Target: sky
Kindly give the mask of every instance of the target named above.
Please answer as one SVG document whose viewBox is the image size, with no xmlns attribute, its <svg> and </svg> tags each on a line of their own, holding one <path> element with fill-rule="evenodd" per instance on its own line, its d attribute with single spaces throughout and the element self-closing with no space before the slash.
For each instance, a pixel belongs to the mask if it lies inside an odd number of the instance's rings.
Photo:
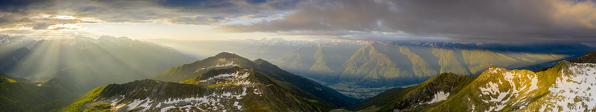
<svg viewBox="0 0 596 112">
<path fill-rule="evenodd" d="M 207 40 L 246 39 L 278 38 L 297 39 L 387 40 L 438 40 L 461 41 L 496 42 L 563 42 L 596 43 L 596 7 L 593 0 L 0 0 L 0 34 L 14 36 L 27 36 L 43 38 L 95 37 L 107 36 L 126 37 L 137 39 Z"/>
</svg>

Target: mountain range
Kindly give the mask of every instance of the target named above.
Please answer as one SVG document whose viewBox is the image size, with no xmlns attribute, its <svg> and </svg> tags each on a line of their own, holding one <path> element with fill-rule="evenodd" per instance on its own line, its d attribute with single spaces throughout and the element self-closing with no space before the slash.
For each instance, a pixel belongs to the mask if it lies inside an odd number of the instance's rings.
<svg viewBox="0 0 596 112">
<path fill-rule="evenodd" d="M 354 42 L 302 42 L 289 44 L 282 40 L 270 41 L 263 45 L 245 44 L 253 47 L 246 47 L 239 53 L 222 52 L 216 55 L 199 60 L 173 49 L 141 41 L 126 38 L 104 37 L 96 39 L 86 38 L 58 39 L 37 39 L 0 36 L 0 60 L 0 109 L 8 111 L 159 111 L 165 110 L 176 111 L 369 111 L 540 111 L 555 108 L 564 111 L 579 111 L 583 109 L 593 110 L 591 93 L 595 93 L 590 88 L 594 72 L 595 51 L 576 58 L 574 52 L 569 51 L 537 52 L 526 52 L 502 50 L 494 48 L 476 48 L 458 44 L 424 43 Z M 262 55 L 272 62 L 261 59 L 250 59 L 238 55 L 242 53 L 254 57 Z M 525 67 L 529 70 L 518 70 Z M 221 48 L 228 49 L 228 45 Z"/>
<path fill-rule="evenodd" d="M 561 61 L 555 65 L 542 71 L 535 72 L 527 70 L 510 70 L 496 66 L 492 66 L 477 76 L 457 75 L 453 73 L 442 73 L 414 86 L 390 89 L 376 96 L 356 104 L 350 98 L 336 92 L 309 80 L 284 71 L 262 59 L 251 61 L 232 53 L 225 52 L 193 63 L 182 65 L 163 72 L 150 79 L 140 80 L 122 84 L 112 84 L 98 87 L 81 97 L 64 110 L 69 111 L 213 111 L 347 111 L 351 110 L 368 111 L 587 111 L 596 109 L 592 105 L 595 98 L 590 93 L 595 93 L 591 87 L 595 85 L 596 63 L 586 63 L 593 59 L 595 51 L 580 57 L 571 60 L 574 62 Z M 304 86 L 312 82 L 315 86 Z M 315 92 L 308 88 L 315 88 Z"/>
<path fill-rule="evenodd" d="M 165 71 L 150 79 L 135 81 L 123 84 L 113 84 L 99 87 L 89 92 L 64 110 L 69 111 L 107 110 L 118 111 L 207 111 L 326 111 L 340 107 L 346 107 L 355 103 L 356 100 L 350 98 L 315 82 L 290 73 L 280 69 L 276 66 L 264 60 L 259 59 L 252 61 L 232 53 L 225 52 L 193 63 L 181 65 Z"/>
<path fill-rule="evenodd" d="M 120 83 L 149 77 L 173 66 L 191 61 L 196 59 L 172 49 L 149 43 L 126 38 L 108 37 L 103 37 L 95 39 L 82 37 L 78 38 L 52 39 L 37 39 L 21 37 L 0 36 L 0 62 L 0 73 L 6 73 L 13 74 L 18 77 L 30 80 L 39 81 L 59 80 L 68 81 L 74 85 L 78 85 L 83 91 L 87 91 L 100 85 L 111 83 Z"/>
<path fill-rule="evenodd" d="M 39 39 L 24 37 L 16 37 L 0 35 L 0 74 L 2 74 L 2 83 L 0 86 L 0 99 L 2 111 L 55 111 L 69 104 L 80 95 L 98 86 L 113 83 L 122 83 L 134 80 L 147 78 L 173 66 L 195 60 L 194 58 L 181 53 L 173 49 L 141 41 L 125 38 L 107 37 L 103 37 L 95 39 L 91 38 L 83 38 Z"/>
<path fill-rule="evenodd" d="M 269 60 L 274 64 L 287 71 L 310 79 L 337 90 L 343 94 L 360 99 L 368 98 L 388 89 L 395 87 L 415 85 L 444 72 L 451 72 L 462 75 L 476 76 L 492 65 L 511 69 L 515 68 L 535 70 L 554 65 L 558 61 L 575 57 L 594 48 L 578 44 L 543 44 L 511 45 L 484 43 L 465 43 L 418 41 L 298 41 L 278 39 L 265 39 L 261 40 L 194 41 L 190 42 L 164 41 L 155 42 L 186 52 L 204 57 L 224 51 L 230 51 L 253 59 L 260 58 Z M 205 48 L 203 49 L 191 49 L 193 48 Z"/>
<path fill-rule="evenodd" d="M 555 65 L 541 71 L 535 72 L 527 70 L 510 70 L 500 67 L 492 66 L 475 77 L 463 76 L 459 76 L 448 73 L 444 73 L 434 77 L 429 80 L 415 86 L 403 88 L 394 88 L 384 92 L 357 105 L 356 108 L 368 111 L 592 111 L 596 110 L 594 107 L 596 96 L 591 95 L 596 92 L 590 88 L 596 84 L 596 65 L 592 60 L 596 59 L 594 55 L 596 52 L 591 52 L 579 57 L 575 58 L 569 61 L 561 61 Z"/>
<path fill-rule="evenodd" d="M 317 46 L 310 51 L 303 48 L 278 59 L 274 59 L 273 63 L 280 63 L 280 67 L 312 79 L 317 79 L 318 81 L 353 97 L 360 98 L 366 98 L 375 95 L 375 88 L 405 86 L 420 83 L 440 73 L 451 72 L 462 75 L 468 75 L 472 76 L 478 74 L 491 65 L 513 68 L 533 66 L 538 64 L 547 63 L 567 58 L 570 55 L 558 54 L 546 54 L 515 52 L 499 52 L 486 50 L 468 49 L 458 49 L 426 47 L 406 46 L 378 43 L 368 43 L 356 50 L 351 54 L 331 48 Z M 371 89 L 371 92 L 359 91 L 360 88 L 365 89 Z"/>
</svg>

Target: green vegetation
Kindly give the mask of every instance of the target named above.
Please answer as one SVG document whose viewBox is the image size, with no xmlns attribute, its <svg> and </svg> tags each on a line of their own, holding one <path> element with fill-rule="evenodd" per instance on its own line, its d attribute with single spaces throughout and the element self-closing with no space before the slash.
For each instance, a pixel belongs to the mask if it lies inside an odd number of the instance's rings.
<svg viewBox="0 0 596 112">
<path fill-rule="evenodd" d="M 483 72 L 478 77 L 461 76 L 450 73 L 443 73 L 415 86 L 399 88 L 394 88 L 381 93 L 354 106 L 355 110 L 366 111 L 380 111 L 384 112 L 391 111 L 536 111 L 541 110 L 546 105 L 551 105 L 555 101 L 561 100 L 551 94 L 549 88 L 553 87 L 561 76 L 570 76 L 563 71 L 569 71 L 569 65 L 578 66 L 566 61 L 562 61 L 553 66 L 543 71 L 535 72 L 527 70 L 510 70 L 493 66 Z M 445 99 L 435 101 L 437 96 L 438 92 L 450 93 L 445 95 Z M 572 60 L 591 60 L 584 56 Z M 505 60 L 515 60 L 520 59 L 517 57 L 511 57 Z M 576 103 L 581 99 L 575 98 Z M 333 111 L 347 111 L 339 109 Z M 594 65 L 585 67 L 596 67 Z M 576 84 L 582 82 L 572 82 Z M 558 58 L 556 55 L 552 57 Z M 430 102 L 431 100 L 436 102 Z"/>
<path fill-rule="evenodd" d="M 272 79 L 273 79 L 288 83 L 295 86 L 300 89 L 321 99 L 325 102 L 334 104 L 335 106 L 344 107 L 348 107 L 357 101 L 355 99 L 345 96 L 332 89 L 319 84 L 313 81 L 293 74 L 283 70 L 276 66 L 264 60 L 260 59 L 252 61 L 238 55 L 224 52 L 208 58 L 189 64 L 187 64 L 173 68 L 155 76 L 151 79 L 166 81 L 177 82 L 182 82 L 190 84 L 197 84 L 197 82 L 193 82 L 193 80 L 188 80 L 195 78 L 206 78 L 202 76 L 205 76 L 209 77 L 227 71 L 221 71 L 210 73 L 215 69 L 227 68 L 231 66 L 237 66 L 241 68 L 250 69 L 265 74 Z M 221 84 L 209 86 L 212 87 L 219 87 Z M 226 64 L 230 66 L 222 66 Z"/>
<path fill-rule="evenodd" d="M 223 106 L 217 108 L 233 111 L 239 111 L 235 105 L 239 105 L 243 106 L 242 111 L 327 111 L 335 107 L 331 104 L 316 97 L 311 94 L 306 92 L 287 82 L 276 80 L 258 71 L 248 70 L 249 76 L 244 79 L 230 79 L 226 81 L 225 79 L 212 79 L 222 73 L 231 73 L 246 69 L 236 67 L 225 67 L 223 68 L 211 69 L 190 80 L 185 81 L 194 84 L 184 84 L 169 82 L 165 82 L 150 80 L 144 80 L 136 81 L 124 84 L 113 84 L 106 86 L 97 88 L 91 91 L 64 110 L 65 111 L 111 111 L 112 106 L 104 102 L 112 101 L 114 97 L 119 98 L 118 96 L 124 96 L 123 100 L 116 105 L 126 105 L 138 99 L 150 99 L 156 103 L 168 99 L 198 97 L 209 97 L 216 98 L 215 102 L 210 103 L 222 104 L 214 106 Z M 222 97 L 227 95 L 238 93 L 240 99 L 226 99 Z M 237 85 L 235 81 L 250 81 L 249 85 Z M 209 110 L 215 108 L 195 107 Z M 148 110 L 159 110 L 159 108 L 152 108 Z M 207 82 L 198 81 L 209 79 Z M 180 105 L 186 105 L 183 103 Z"/>
<path fill-rule="evenodd" d="M 57 109 L 69 104 L 68 103 L 74 98 L 72 94 L 66 93 L 64 89 L 59 87 L 48 85 L 38 86 L 35 82 L 24 79 L 12 77 L 5 74 L 0 74 L 0 108 L 4 111 L 22 112 L 50 111 L 57 111 Z"/>
<path fill-rule="evenodd" d="M 294 51 L 283 54 L 284 56 L 276 58 L 274 62 L 283 68 L 318 81 L 337 90 L 347 90 L 344 88 L 362 88 L 360 89 L 350 89 L 356 91 L 342 91 L 342 93 L 350 93 L 349 96 L 359 98 L 367 98 L 377 93 L 376 90 L 372 89 L 368 92 L 362 92 L 363 89 L 371 88 L 379 88 L 396 87 L 420 83 L 440 73 L 451 72 L 462 75 L 476 75 L 491 66 L 500 66 L 508 68 L 526 67 L 562 59 L 568 57 L 565 55 L 528 53 L 520 52 L 504 52 L 474 49 L 445 48 L 435 47 L 422 47 L 399 45 L 386 44 L 381 42 L 372 42 L 364 45 L 359 48 L 345 49 L 320 45 L 301 47 Z M 344 53 L 337 52 L 332 50 L 340 50 Z"/>
<path fill-rule="evenodd" d="M 93 105 L 91 110 L 84 110 L 88 107 L 84 107 L 87 106 L 85 105 L 91 102 L 99 96 L 102 91 L 107 87 L 105 86 L 101 86 L 99 87 L 94 89 L 85 94 L 76 100 L 75 101 L 75 102 L 71 104 L 67 107 L 63 109 L 62 110 L 62 111 L 69 112 L 75 112 L 88 111 L 92 112 L 98 109 L 98 108 L 95 107 L 106 107 L 104 103 L 103 105 L 105 106 L 97 105 Z"/>
<path fill-rule="evenodd" d="M 452 93 L 456 93 L 462 89 L 466 85 L 474 79 L 473 77 L 463 76 L 459 76 L 452 73 L 442 73 L 418 85 L 404 88 L 397 88 L 391 89 L 386 91 L 355 106 L 357 110 L 358 109 L 370 110 L 375 109 L 374 111 L 391 111 L 397 109 L 403 111 L 421 111 L 421 110 L 436 104 L 425 104 L 432 100 L 434 95 L 439 92 Z"/>
<path fill-rule="evenodd" d="M 431 111 L 468 111 L 473 109 L 476 110 L 487 110 L 492 109 L 496 106 L 502 105 L 504 106 L 501 111 L 513 111 L 522 107 L 518 102 L 527 100 L 529 102 L 534 102 L 549 92 L 548 88 L 554 84 L 557 77 L 561 76 L 561 70 L 568 67 L 569 62 L 563 61 L 548 70 L 535 73 L 527 70 L 506 70 L 503 68 L 490 68 L 497 71 L 495 72 L 490 72 L 486 71 L 479 75 L 478 78 L 468 85 L 458 93 L 448 99 L 448 100 L 433 108 L 429 109 Z M 503 84 L 498 83 L 498 90 L 505 93 L 499 93 L 502 94 L 513 94 L 507 92 L 518 91 L 515 96 L 507 96 L 509 100 L 496 103 L 487 103 L 485 99 L 497 98 L 497 94 L 489 95 L 480 95 L 484 93 L 478 88 L 483 88 L 490 84 L 496 82 L 503 82 Z M 532 85 L 535 79 L 537 81 L 535 90 L 526 89 Z M 511 74 L 514 76 L 503 76 L 506 74 Z M 512 78 L 506 79 L 506 77 L 514 77 Z M 511 81 L 513 82 L 506 82 Z"/>
</svg>

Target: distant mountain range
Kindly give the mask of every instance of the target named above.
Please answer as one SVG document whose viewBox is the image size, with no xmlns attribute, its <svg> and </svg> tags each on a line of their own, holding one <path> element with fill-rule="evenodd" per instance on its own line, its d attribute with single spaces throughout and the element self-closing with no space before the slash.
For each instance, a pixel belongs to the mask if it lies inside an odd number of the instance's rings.
<svg viewBox="0 0 596 112">
<path fill-rule="evenodd" d="M 195 59 L 170 48 L 163 47 L 158 45 L 126 38 L 104 37 L 96 39 L 86 38 L 44 39 L 36 39 L 25 37 L 15 37 L 0 35 L 0 74 L 6 74 L 1 76 L 0 93 L 0 111 L 55 111 L 69 104 L 76 98 L 82 94 L 98 86 L 113 83 L 121 83 L 139 79 L 144 79 L 156 74 L 171 67 L 194 60 Z"/>
<path fill-rule="evenodd" d="M 574 57 L 593 49 L 593 48 L 579 44 L 544 44 L 510 45 L 483 43 L 430 42 L 424 41 L 294 41 L 279 39 L 270 40 L 255 40 L 201 41 L 183 42 L 167 41 L 163 43 L 177 45 L 172 47 L 180 49 L 191 48 L 202 48 L 201 50 L 193 49 L 183 51 L 199 55 L 210 54 L 215 52 L 230 51 L 253 58 L 263 58 L 269 60 L 283 69 L 316 81 L 339 91 L 344 94 L 356 98 L 363 99 L 371 97 L 389 88 L 418 84 L 440 73 L 451 72 L 460 75 L 476 76 L 490 66 L 498 66 L 511 69 L 516 68 L 535 70 L 554 65 L 558 61 Z"/>
<path fill-rule="evenodd" d="M 509 70 L 500 67 L 492 66 L 477 76 L 457 75 L 453 73 L 442 73 L 414 86 L 390 89 L 374 97 L 353 105 L 352 99 L 311 81 L 284 71 L 269 63 L 260 59 L 252 61 L 231 53 L 223 53 L 189 64 L 182 65 L 163 72 L 152 78 L 157 80 L 140 80 L 122 84 L 113 84 L 99 87 L 89 92 L 67 107 L 65 111 L 206 111 L 348 111 L 352 110 L 365 111 L 524 111 L 592 111 L 596 109 L 593 105 L 596 98 L 590 94 L 596 92 L 590 87 L 595 85 L 596 63 L 585 63 L 594 58 L 596 52 L 592 52 L 580 57 L 571 60 L 574 62 L 563 61 L 543 71 L 535 72 L 527 70 Z"/>
<path fill-rule="evenodd" d="M 594 85 L 592 80 L 596 52 L 591 52 L 566 62 L 561 60 L 577 57 L 576 52 L 584 51 L 591 48 L 568 46 L 562 48 L 578 48 L 570 51 L 553 50 L 553 52 L 504 50 L 497 47 L 470 47 L 466 44 L 440 43 L 412 43 L 356 41 L 346 42 L 325 41 L 309 42 L 292 42 L 281 40 L 237 42 L 245 47 L 236 50 L 235 45 L 201 48 L 215 51 L 224 50 L 234 51 L 235 53 L 222 52 L 198 61 L 176 50 L 149 43 L 123 38 L 105 37 L 97 39 L 85 38 L 35 40 L 37 39 L 0 36 L 0 79 L 0 111 L 55 111 L 67 105 L 62 111 L 105 111 L 109 110 L 132 111 L 159 111 L 163 110 L 180 111 L 340 111 L 346 110 L 381 111 L 535 111 L 554 108 L 564 111 L 575 111 L 583 109 L 592 109 L 592 96 L 586 93 L 595 93 L 589 86 Z M 247 54 L 253 58 L 260 56 L 272 61 L 271 63 L 262 59 L 248 59 L 237 54 Z M 507 70 L 516 68 L 527 68 L 531 70 Z M 566 103 L 574 107 L 561 105 Z M 216 42 L 208 44 L 222 44 Z"/>
<path fill-rule="evenodd" d="M 35 39 L 24 37 L 20 37 L 0 36 L 0 62 L 0 73 L 9 73 L 22 78 L 39 81 L 56 80 L 71 81 L 72 84 L 80 87 L 87 91 L 100 85 L 111 83 L 120 83 L 138 79 L 146 78 L 158 73 L 170 67 L 191 61 L 195 59 L 170 48 L 162 47 L 158 45 L 126 38 L 106 37 L 102 37 L 97 39 L 87 38 L 47 39 Z"/>
<path fill-rule="evenodd" d="M 358 109 L 372 111 L 592 111 L 596 110 L 594 106 L 596 97 L 592 95 L 596 91 L 590 88 L 596 85 L 596 64 L 592 60 L 596 59 L 596 52 L 591 52 L 580 57 L 572 59 L 572 62 L 562 61 L 555 65 L 542 71 L 536 72 L 525 70 L 506 70 L 508 69 L 493 66 L 486 70 L 476 77 L 459 76 L 448 73 L 441 74 L 425 82 L 412 87 L 391 89 L 361 103 L 355 106 Z"/>
<path fill-rule="evenodd" d="M 356 101 L 331 89 L 321 85 L 313 81 L 300 77 L 280 69 L 278 67 L 260 59 L 252 61 L 234 54 L 224 52 L 208 58 L 189 64 L 182 65 L 163 72 L 154 77 L 155 80 L 143 80 L 131 82 L 123 84 L 113 84 L 99 87 L 91 91 L 64 110 L 71 111 L 104 110 L 121 111 L 327 111 L 334 108 L 351 106 Z"/>
</svg>

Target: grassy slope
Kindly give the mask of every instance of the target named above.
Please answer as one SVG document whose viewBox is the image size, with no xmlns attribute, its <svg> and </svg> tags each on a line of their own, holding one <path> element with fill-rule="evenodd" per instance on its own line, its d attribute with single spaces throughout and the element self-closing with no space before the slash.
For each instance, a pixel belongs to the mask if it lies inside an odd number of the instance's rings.
<svg viewBox="0 0 596 112">
<path fill-rule="evenodd" d="M 67 105 L 70 101 L 74 99 L 73 94 L 66 91 L 62 88 L 49 85 L 44 85 L 43 82 L 32 82 L 28 80 L 24 79 L 6 77 L 0 74 L 0 108 L 4 111 L 57 111 L 57 109 Z"/>
<path fill-rule="evenodd" d="M 478 102 L 482 102 L 481 99 L 484 99 L 489 96 L 481 97 L 477 95 L 481 94 L 478 88 L 488 84 L 487 82 L 495 81 L 497 79 L 501 79 L 504 77 L 500 75 L 494 75 L 486 73 L 481 74 L 481 75 L 459 92 L 442 103 L 440 105 L 433 108 L 429 108 L 428 111 L 470 111 L 471 109 L 470 105 L 475 105 L 475 110 L 487 110 L 490 106 L 495 104 L 484 104 Z M 548 87 L 553 84 L 558 76 L 560 71 L 569 62 L 561 62 L 555 66 L 545 71 L 535 73 L 539 80 L 538 85 L 539 89 L 523 95 L 513 98 L 514 99 L 524 98 L 527 95 L 538 96 L 532 99 L 532 101 L 539 98 L 548 92 Z M 503 110 L 504 111 L 510 110 L 518 107 L 519 105 L 509 104 L 513 102 L 505 102 L 505 106 Z M 533 72 L 525 70 L 512 70 L 509 72 L 514 72 L 517 74 L 532 74 Z M 500 87 L 500 89 L 509 90 L 511 86 L 506 86 L 504 87 Z M 528 82 L 528 80 L 521 80 L 515 83 L 523 83 Z M 495 95 L 491 97 L 496 97 Z"/>
<path fill-rule="evenodd" d="M 228 63 L 233 62 L 239 66 L 243 68 L 253 69 L 264 74 L 273 79 L 289 83 L 305 91 L 326 101 L 334 104 L 341 107 L 347 107 L 353 104 L 357 100 L 343 95 L 336 91 L 332 89 L 319 84 L 313 81 L 293 74 L 283 70 L 276 66 L 264 60 L 259 59 L 252 61 L 234 54 L 228 53 L 221 53 L 217 55 L 189 64 L 187 64 L 167 70 L 156 76 L 153 79 L 168 81 L 178 82 L 190 79 L 196 77 L 205 72 L 205 70 L 200 69 L 203 68 L 207 69 L 215 65 Z"/>
</svg>

